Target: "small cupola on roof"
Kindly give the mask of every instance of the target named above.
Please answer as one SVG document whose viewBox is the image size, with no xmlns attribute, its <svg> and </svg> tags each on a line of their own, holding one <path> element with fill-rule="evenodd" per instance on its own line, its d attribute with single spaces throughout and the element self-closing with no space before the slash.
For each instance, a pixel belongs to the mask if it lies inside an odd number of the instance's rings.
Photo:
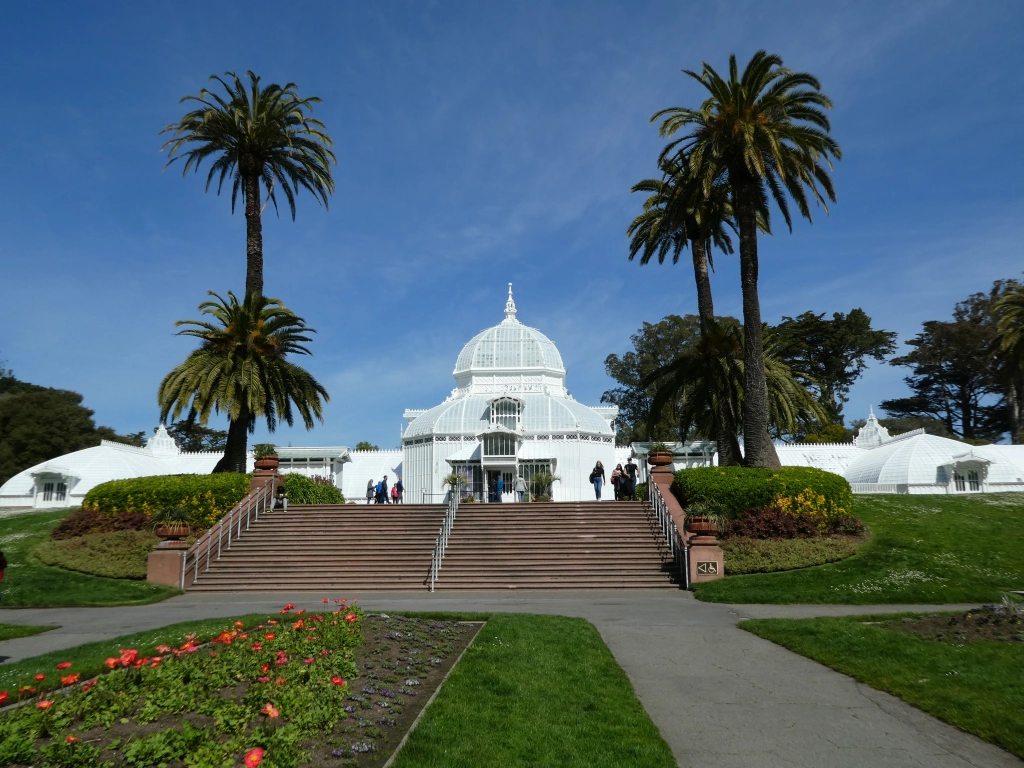
<svg viewBox="0 0 1024 768">
<path fill-rule="evenodd" d="M 516 318 L 517 312 L 512 293 L 512 284 L 510 283 L 505 309 L 505 319 L 498 324 L 474 336 L 464 347 L 458 358 L 453 372 L 458 390 L 491 391 L 546 391 L 564 396 L 566 371 L 556 345 L 540 331 L 525 325 Z"/>
</svg>

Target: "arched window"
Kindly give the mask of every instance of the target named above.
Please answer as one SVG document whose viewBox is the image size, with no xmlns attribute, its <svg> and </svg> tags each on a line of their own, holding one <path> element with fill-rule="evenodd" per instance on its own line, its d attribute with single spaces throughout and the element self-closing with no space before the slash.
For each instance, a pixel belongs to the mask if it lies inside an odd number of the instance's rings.
<svg viewBox="0 0 1024 768">
<path fill-rule="evenodd" d="M 521 402 L 513 398 L 499 398 L 491 401 L 491 410 L 490 421 L 493 426 L 500 426 L 513 431 L 518 431 L 520 426 L 521 410 Z"/>
</svg>

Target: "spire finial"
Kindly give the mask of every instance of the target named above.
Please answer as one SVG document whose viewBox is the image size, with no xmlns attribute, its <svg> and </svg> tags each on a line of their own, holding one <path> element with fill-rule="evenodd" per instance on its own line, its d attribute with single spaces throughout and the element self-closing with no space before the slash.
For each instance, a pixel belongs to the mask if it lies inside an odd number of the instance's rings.
<svg viewBox="0 0 1024 768">
<path fill-rule="evenodd" d="M 505 313 L 506 321 L 512 322 L 516 320 L 516 307 L 513 299 L 512 286 L 511 281 L 509 284 L 508 297 L 505 308 Z"/>
</svg>

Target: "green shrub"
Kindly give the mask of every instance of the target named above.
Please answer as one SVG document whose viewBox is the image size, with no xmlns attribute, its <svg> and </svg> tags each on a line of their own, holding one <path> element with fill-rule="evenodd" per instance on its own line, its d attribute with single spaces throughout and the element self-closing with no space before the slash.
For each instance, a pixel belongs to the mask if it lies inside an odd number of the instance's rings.
<svg viewBox="0 0 1024 768">
<path fill-rule="evenodd" d="M 198 530 L 209 528 L 249 493 L 250 475 L 235 473 L 218 473 L 209 475 L 177 475 L 155 476 L 112 481 L 98 485 L 88 492 L 83 501 L 83 508 L 110 513 L 125 511 L 143 512 L 149 515 L 166 508 L 179 507 L 187 511 L 189 525 Z"/>
<path fill-rule="evenodd" d="M 840 561 L 854 554 L 862 542 L 852 538 L 829 538 L 781 539 L 769 540 L 735 537 L 720 541 L 724 554 L 726 575 L 772 572 L 790 570 Z"/>
<path fill-rule="evenodd" d="M 327 480 L 323 478 L 311 478 L 298 473 L 290 473 L 284 476 L 284 483 L 289 504 L 311 504 L 315 505 L 338 504 L 345 504 L 344 499 L 339 489 Z"/>
<path fill-rule="evenodd" d="M 112 578 L 145 579 L 147 574 L 147 561 L 149 553 L 158 542 L 158 537 L 150 531 L 129 530 L 96 533 L 69 539 L 45 541 L 34 550 L 36 557 L 45 564 L 90 574 Z"/>
<path fill-rule="evenodd" d="M 848 482 L 841 476 L 813 468 L 801 467 L 784 467 L 778 470 L 737 467 L 702 467 L 676 471 L 672 489 L 683 508 L 697 502 L 715 503 L 730 518 L 740 518 L 748 509 L 776 507 L 789 514 L 812 516 L 823 528 L 832 518 L 849 515 L 853 504 L 852 493 Z"/>
</svg>

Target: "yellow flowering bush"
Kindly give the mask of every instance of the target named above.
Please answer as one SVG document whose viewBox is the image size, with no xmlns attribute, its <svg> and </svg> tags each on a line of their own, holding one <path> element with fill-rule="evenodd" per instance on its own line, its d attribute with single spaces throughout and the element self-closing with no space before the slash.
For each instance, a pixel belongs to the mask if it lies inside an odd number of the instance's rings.
<svg viewBox="0 0 1024 768">
<path fill-rule="evenodd" d="M 179 475 L 146 477 L 112 481 L 98 485 L 87 493 L 83 502 L 83 508 L 110 513 L 132 511 L 153 515 L 156 511 L 172 508 L 180 508 L 186 512 L 189 524 L 196 530 L 203 530 L 212 526 L 248 493 L 250 476 L 236 473 L 220 473 L 209 475 Z"/>
</svg>

